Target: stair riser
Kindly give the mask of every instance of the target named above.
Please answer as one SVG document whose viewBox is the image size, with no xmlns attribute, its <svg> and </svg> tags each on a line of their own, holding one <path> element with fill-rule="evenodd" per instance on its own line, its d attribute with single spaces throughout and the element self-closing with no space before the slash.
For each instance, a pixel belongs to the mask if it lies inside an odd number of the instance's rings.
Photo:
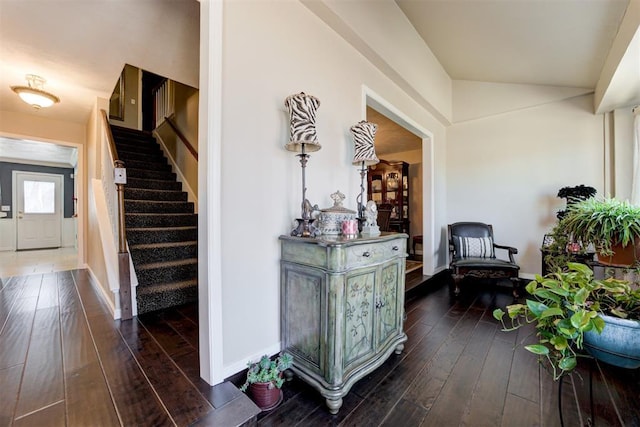
<svg viewBox="0 0 640 427">
<path fill-rule="evenodd" d="M 139 297 L 137 301 L 138 315 L 153 311 L 197 301 L 198 295 L 197 286 L 193 286 L 168 292 L 161 292 L 145 294 L 143 298 Z"/>
<path fill-rule="evenodd" d="M 167 172 L 172 172 L 172 168 L 165 160 L 161 163 L 154 162 L 154 161 L 150 159 L 146 161 L 138 161 L 132 160 L 125 162 L 126 168 L 137 169 L 142 169 L 158 171 Z"/>
<path fill-rule="evenodd" d="M 173 229 L 163 230 L 127 230 L 127 239 L 130 245 L 171 242 L 192 241 L 197 240 L 197 228 L 185 228 L 187 229 L 171 230 Z"/>
<path fill-rule="evenodd" d="M 186 202 L 188 198 L 187 193 L 179 191 L 169 191 L 151 190 L 131 188 L 125 187 L 125 191 L 124 195 L 125 199 L 136 200 L 175 201 Z"/>
<path fill-rule="evenodd" d="M 160 180 L 152 180 L 139 178 L 128 176 L 127 179 L 127 188 L 155 189 L 163 190 L 176 191 L 182 191 L 182 184 L 176 181 Z"/>
<path fill-rule="evenodd" d="M 148 154 L 155 155 L 164 155 L 158 144 L 154 142 L 132 142 L 116 141 L 116 149 L 120 154 L 120 151 L 125 152 L 132 152 Z"/>
<path fill-rule="evenodd" d="M 134 213 L 194 213 L 194 205 L 190 202 L 162 202 L 129 200 L 125 200 L 125 212 Z"/>
<path fill-rule="evenodd" d="M 112 129 L 112 133 L 115 140 L 138 141 L 155 141 L 154 137 L 149 133 L 142 133 L 136 130 L 129 131 L 125 131 L 115 130 Z"/>
<path fill-rule="evenodd" d="M 155 154 L 134 152 L 122 150 L 118 148 L 117 150 L 119 158 L 125 162 L 134 161 L 149 161 L 161 163 L 166 163 L 167 161 L 166 157 L 160 153 Z"/>
<path fill-rule="evenodd" d="M 179 215 L 151 214 L 149 215 L 126 215 L 125 221 L 128 228 L 157 227 L 168 227 L 197 226 L 197 214 L 185 215 Z"/>
<path fill-rule="evenodd" d="M 165 248 L 131 249 L 131 255 L 135 265 L 140 265 L 152 263 L 171 261 L 182 259 L 197 258 L 197 244 L 192 244 L 190 245 L 183 245 L 169 248 Z"/>
<path fill-rule="evenodd" d="M 156 268 L 152 269 L 136 269 L 136 274 L 138 281 L 138 287 L 143 287 L 149 285 L 161 284 L 175 282 L 197 279 L 198 274 L 197 263 L 186 265 Z"/>
<path fill-rule="evenodd" d="M 176 179 L 176 175 L 175 173 L 159 171 L 151 170 L 147 170 L 131 168 L 127 168 L 127 175 L 128 177 L 148 179 L 175 181 Z"/>
</svg>

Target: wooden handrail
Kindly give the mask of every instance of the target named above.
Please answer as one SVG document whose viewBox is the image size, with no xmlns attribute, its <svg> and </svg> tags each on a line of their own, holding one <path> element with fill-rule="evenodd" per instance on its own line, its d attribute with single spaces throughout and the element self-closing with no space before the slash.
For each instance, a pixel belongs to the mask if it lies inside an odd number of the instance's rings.
<svg viewBox="0 0 640 427">
<path fill-rule="evenodd" d="M 108 118 L 107 112 L 103 109 L 101 109 L 102 116 L 103 120 L 103 124 L 106 131 L 108 143 L 110 152 L 114 161 L 119 161 L 119 157 L 118 157 L 113 136 Z"/>
<path fill-rule="evenodd" d="M 198 154 L 197 152 L 187 139 L 178 128 L 176 124 L 169 117 L 165 117 L 165 120 L 170 126 L 192 155 L 193 155 L 196 160 L 197 162 L 198 160 Z"/>
</svg>

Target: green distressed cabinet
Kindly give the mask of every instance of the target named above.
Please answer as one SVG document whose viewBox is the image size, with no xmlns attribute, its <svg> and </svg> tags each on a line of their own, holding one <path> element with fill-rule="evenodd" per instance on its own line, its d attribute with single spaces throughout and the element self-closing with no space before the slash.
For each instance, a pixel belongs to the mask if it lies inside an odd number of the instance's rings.
<svg viewBox="0 0 640 427">
<path fill-rule="evenodd" d="M 405 264 L 407 235 L 399 233 L 385 233 L 377 237 L 349 239 L 335 238 L 305 238 L 281 236 L 281 337 L 284 348 L 294 356 L 293 372 L 319 391 L 325 399 L 331 413 L 337 413 L 342 404 L 342 400 L 355 382 L 380 366 L 394 351 L 401 354 L 407 337 L 403 330 Z"/>
</svg>

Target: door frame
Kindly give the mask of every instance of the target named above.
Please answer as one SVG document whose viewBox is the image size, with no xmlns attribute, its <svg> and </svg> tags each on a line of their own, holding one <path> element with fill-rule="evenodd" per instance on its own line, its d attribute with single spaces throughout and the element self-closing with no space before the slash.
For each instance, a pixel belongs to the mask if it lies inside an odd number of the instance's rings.
<svg viewBox="0 0 640 427">
<path fill-rule="evenodd" d="M 65 176 L 62 174 L 58 174 L 15 170 L 12 173 L 12 194 L 14 210 L 13 211 L 14 233 L 14 246 L 17 252 L 18 248 L 18 180 L 17 178 L 19 174 L 30 175 L 34 175 L 44 177 L 56 177 L 60 179 L 60 191 L 57 197 L 60 211 L 60 219 L 58 224 L 60 231 L 60 247 L 62 246 L 64 227 L 63 228 L 64 214 L 64 182 Z M 42 248 L 34 248 L 34 250 L 40 249 Z"/>
<path fill-rule="evenodd" d="M 434 149 L 434 134 L 414 121 L 406 114 L 366 85 L 362 85 L 362 117 L 366 118 L 366 109 L 368 105 L 422 139 L 422 180 L 423 202 L 422 210 L 423 218 L 423 275 L 433 275 L 440 271 L 440 268 L 436 269 L 435 260 L 437 250 L 436 241 L 435 216 L 435 180 Z"/>
<path fill-rule="evenodd" d="M 87 268 L 87 242 L 85 241 L 87 222 L 88 203 L 87 205 L 88 193 L 87 186 L 85 182 L 87 174 L 86 170 L 85 149 L 84 143 L 69 140 L 52 138 L 45 138 L 25 133 L 8 132 L 4 130 L 0 129 L 0 136 L 15 139 L 24 139 L 37 142 L 73 147 L 77 149 L 77 163 L 75 167 L 74 178 L 74 192 L 77 198 L 76 211 L 76 218 L 77 224 L 76 233 L 76 237 L 78 264 L 78 268 Z M 15 222 L 12 225 L 15 231 Z M 12 249 L 15 251 L 15 244 Z"/>
</svg>

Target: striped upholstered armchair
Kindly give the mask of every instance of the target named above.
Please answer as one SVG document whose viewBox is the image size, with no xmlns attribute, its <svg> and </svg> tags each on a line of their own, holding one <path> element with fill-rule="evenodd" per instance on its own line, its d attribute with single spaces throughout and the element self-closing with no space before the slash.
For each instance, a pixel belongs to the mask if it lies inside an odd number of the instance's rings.
<svg viewBox="0 0 640 427">
<path fill-rule="evenodd" d="M 478 222 L 458 222 L 448 225 L 449 255 L 450 262 L 449 266 L 453 280 L 453 294 L 458 295 L 460 291 L 460 283 L 463 278 L 482 279 L 510 279 L 513 285 L 513 293 L 516 298 L 519 294 L 520 287 L 519 274 L 519 266 L 515 263 L 514 255 L 518 253 L 517 248 L 496 244 L 493 239 L 493 230 L 492 225 Z M 496 249 L 507 251 L 508 260 L 496 257 Z"/>
</svg>

